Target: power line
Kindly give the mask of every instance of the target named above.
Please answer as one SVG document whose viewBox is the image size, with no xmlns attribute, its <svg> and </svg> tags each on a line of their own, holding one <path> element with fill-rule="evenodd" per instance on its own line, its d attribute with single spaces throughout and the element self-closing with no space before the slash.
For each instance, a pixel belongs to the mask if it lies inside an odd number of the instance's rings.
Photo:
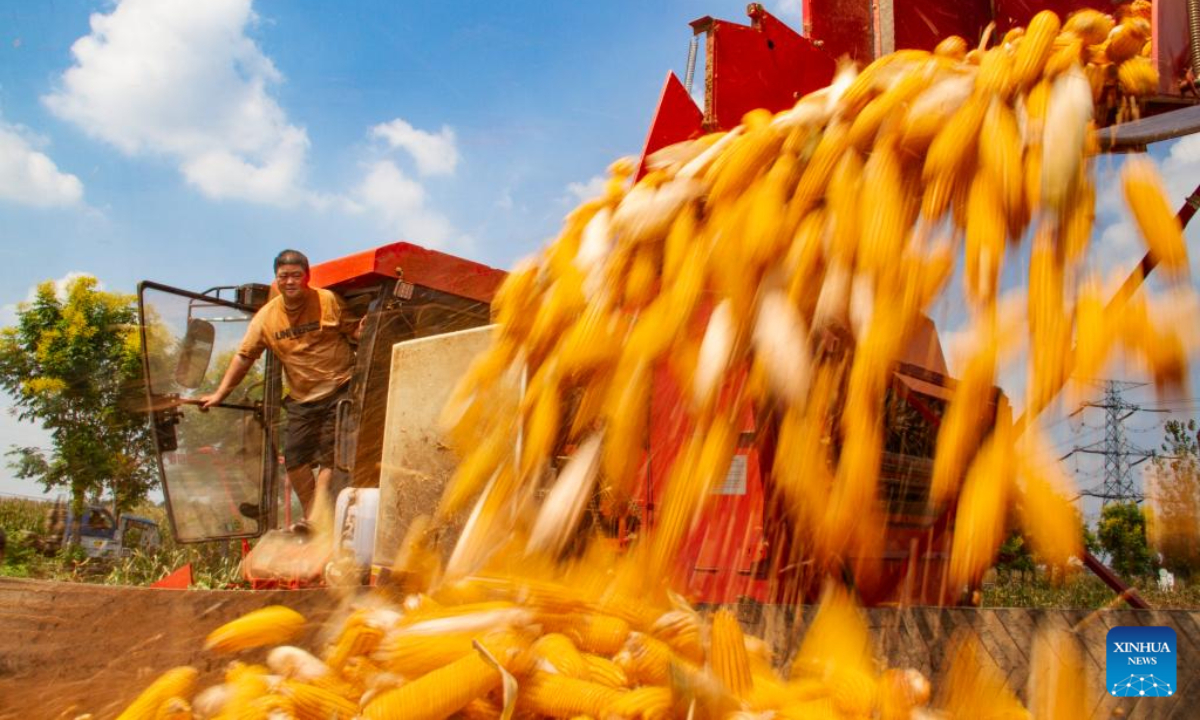
<svg viewBox="0 0 1200 720">
<path fill-rule="evenodd" d="M 1125 421 L 1138 412 L 1166 413 L 1170 411 L 1163 408 L 1150 408 L 1130 403 L 1124 400 L 1122 393 L 1146 384 L 1108 380 L 1103 383 L 1104 395 L 1102 402 L 1084 402 L 1069 416 L 1075 416 L 1090 408 L 1105 410 L 1104 439 L 1085 446 L 1076 445 L 1071 451 L 1061 457 L 1060 461 L 1079 453 L 1103 456 L 1103 480 L 1100 488 L 1083 491 L 1080 495 L 1099 498 L 1106 504 L 1111 501 L 1142 501 L 1142 495 L 1135 487 L 1132 470 L 1145 461 L 1156 457 L 1156 453 L 1141 448 L 1131 443 L 1126 434 Z"/>
</svg>

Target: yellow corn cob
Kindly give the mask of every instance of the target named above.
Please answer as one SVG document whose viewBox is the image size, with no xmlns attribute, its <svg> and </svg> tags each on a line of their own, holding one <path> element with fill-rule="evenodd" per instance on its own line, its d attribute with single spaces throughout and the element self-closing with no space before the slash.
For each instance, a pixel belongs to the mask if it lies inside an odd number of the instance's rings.
<svg viewBox="0 0 1200 720">
<path fill-rule="evenodd" d="M 703 623 L 698 613 L 689 608 L 675 610 L 664 614 L 656 620 L 650 631 L 653 636 L 663 641 L 677 653 L 695 663 L 702 663 L 705 655 L 702 635 Z"/>
<path fill-rule="evenodd" d="M 1007 103 L 1016 87 L 1018 78 L 1015 71 L 1015 58 L 1005 47 L 996 47 L 985 52 L 980 60 L 979 71 L 976 81 L 976 93 L 982 97 L 990 99 L 994 96 Z"/>
<path fill-rule="evenodd" d="M 1178 278 L 1185 274 L 1189 266 L 1186 249 L 1179 221 L 1169 208 L 1160 178 L 1153 165 L 1148 160 L 1129 158 L 1122 169 L 1122 182 L 1125 197 L 1147 246 L 1167 274 Z"/>
<path fill-rule="evenodd" d="M 830 698 L 835 709 L 844 715 L 854 717 L 870 717 L 877 706 L 879 693 L 878 682 L 869 671 L 854 667 L 842 667 L 834 670 L 828 681 L 830 689 Z"/>
<path fill-rule="evenodd" d="M 910 214 L 914 204 L 907 201 L 902 168 L 892 143 L 886 141 L 872 152 L 863 170 L 860 226 L 862 231 L 857 263 L 867 272 L 879 275 L 896 266 L 896 261 L 900 256 L 907 233 L 914 219 Z"/>
<path fill-rule="evenodd" d="M 1154 94 L 1158 89 L 1158 73 L 1150 59 L 1139 55 L 1126 60 L 1119 65 L 1117 73 L 1119 84 L 1122 91 L 1127 94 L 1142 97 Z"/>
<path fill-rule="evenodd" d="M 536 378 L 530 384 L 536 399 L 528 416 L 522 440 L 521 456 L 519 474 L 520 478 L 532 478 L 538 470 L 548 462 L 558 436 L 561 407 L 561 400 L 557 378 L 551 377 L 549 371 L 539 372 L 539 376 L 544 376 L 544 382 L 538 383 Z M 536 382 L 537 390 L 532 388 Z"/>
<path fill-rule="evenodd" d="M 188 701 L 180 697 L 171 697 L 164 701 L 159 707 L 154 716 L 155 720 L 192 720 L 193 716 L 192 708 Z"/>
<path fill-rule="evenodd" d="M 533 645 L 531 649 L 532 653 L 555 672 L 568 677 L 580 679 L 588 679 L 588 665 L 579 651 L 567 636 L 559 633 L 548 633 L 540 637 Z"/>
<path fill-rule="evenodd" d="M 977 303 L 987 304 L 996 297 L 1004 252 L 1007 227 L 1002 198 L 989 175 L 980 173 L 975 177 L 970 191 L 966 233 L 966 273 L 965 282 L 969 293 Z"/>
<path fill-rule="evenodd" d="M 588 670 L 587 679 L 592 682 L 609 687 L 620 689 L 628 687 L 630 683 L 626 674 L 616 662 L 598 655 L 588 653 L 583 655 Z"/>
<path fill-rule="evenodd" d="M 1047 78 L 1053 78 L 1073 67 L 1081 65 L 1083 59 L 1084 45 L 1083 39 L 1065 34 L 1059 36 L 1052 47 L 1050 55 L 1046 62 L 1044 73 Z"/>
<path fill-rule="evenodd" d="M 1118 65 L 1131 58 L 1138 55 L 1144 43 L 1150 35 L 1150 26 L 1145 20 L 1138 18 L 1130 18 L 1121 22 L 1109 35 L 1106 53 L 1111 62 Z"/>
<path fill-rule="evenodd" d="M 1091 238 L 1095 215 L 1095 187 L 1086 176 L 1078 178 L 1073 188 L 1073 196 L 1066 204 L 1060 235 L 1061 245 L 1067 261 L 1073 262 L 1082 259 L 1086 254 Z"/>
<path fill-rule="evenodd" d="M 477 699 L 471 701 L 460 713 L 462 720 L 499 720 L 502 716 L 502 709 L 494 703 L 485 699 Z"/>
<path fill-rule="evenodd" d="M 281 690 L 283 694 L 291 699 L 296 717 L 300 720 L 349 720 L 357 715 L 358 707 L 356 703 L 334 692 L 305 683 L 288 680 L 283 682 Z"/>
<path fill-rule="evenodd" d="M 276 605 L 253 611 L 214 630 L 206 637 L 205 649 L 226 653 L 235 652 L 246 649 L 286 643 L 295 637 L 302 631 L 305 620 L 301 614 L 284 606 Z"/>
<path fill-rule="evenodd" d="M 597 424 L 600 420 L 606 397 L 612 389 L 613 371 L 608 371 L 594 373 L 582 391 L 575 406 L 568 437 L 571 441 L 577 442 L 597 430 Z"/>
<path fill-rule="evenodd" d="M 793 680 L 828 677 L 837 668 L 865 668 L 870 664 L 870 638 L 865 620 L 846 590 L 830 582 L 825 588 L 816 614 L 790 667 L 790 676 Z M 813 699 L 806 695 L 801 699 Z"/>
<path fill-rule="evenodd" d="M 1007 105 L 993 101 L 986 114 L 981 129 L 982 135 L 987 141 L 979 144 L 980 158 L 980 173 L 988 177 L 1002 204 L 1008 238 L 1019 239 L 1024 232 L 1027 217 L 1022 159 L 1022 141 L 1015 116 Z"/>
<path fill-rule="evenodd" d="M 1092 89 L 1093 102 L 1099 104 L 1103 97 L 1108 84 L 1110 71 L 1113 66 L 1107 62 L 1105 57 L 1105 62 L 1100 64 L 1087 64 L 1084 68 L 1084 72 Z"/>
<path fill-rule="evenodd" d="M 526 260 L 516 265 L 498 288 L 490 306 L 493 320 L 502 326 L 504 332 L 515 338 L 524 338 L 527 334 L 541 295 L 539 291 L 541 269 L 534 261 Z"/>
<path fill-rule="evenodd" d="M 667 687 L 641 687 L 622 694 L 610 703 L 605 710 L 605 715 L 610 717 L 633 718 L 648 720 L 663 720 L 672 717 L 673 698 L 671 689 Z"/>
<path fill-rule="evenodd" d="M 1072 14 L 1063 25 L 1063 31 L 1070 32 L 1083 39 L 1084 43 L 1089 45 L 1099 44 L 1105 40 L 1114 27 L 1115 23 L 1112 17 L 1102 12 L 1088 8 L 1080 10 Z"/>
<path fill-rule="evenodd" d="M 1051 566 L 1066 567 L 1069 559 L 1081 557 L 1083 552 L 1080 516 L 1068 494 L 1071 485 L 1058 469 L 1049 452 L 1041 451 L 1021 453 L 1017 456 L 1022 492 L 1019 504 L 1022 524 L 1038 557 Z"/>
<path fill-rule="evenodd" d="M 714 615 L 712 623 L 712 637 L 709 660 L 713 673 L 735 697 L 745 698 L 751 689 L 752 685 L 749 660 L 745 646 L 745 640 L 740 626 L 735 616 L 726 609 L 722 609 Z"/>
<path fill-rule="evenodd" d="M 781 707 L 774 716 L 780 720 L 840 720 L 844 717 L 835 709 L 832 699 L 828 698 L 814 700 L 803 701 Z"/>
<path fill-rule="evenodd" d="M 711 180 L 711 185 L 708 196 L 711 203 L 718 203 L 741 194 L 750 184 L 758 174 L 766 169 L 766 163 L 777 151 L 782 144 L 784 137 L 768 125 L 764 125 L 756 129 L 749 130 L 736 140 L 725 153 L 713 165 L 708 175 Z M 767 111 L 752 111 L 743 122 L 748 125 L 755 121 L 753 113 L 762 113 Z"/>
<path fill-rule="evenodd" d="M 830 249 L 831 255 L 846 258 L 854 258 L 860 239 L 859 205 L 861 201 L 863 161 L 857 151 L 849 148 L 843 155 L 830 178 L 827 196 L 827 206 L 830 212 L 832 239 Z"/>
<path fill-rule="evenodd" d="M 1060 20 L 1053 11 L 1043 10 L 1038 13 L 1030 20 L 1025 33 L 1016 49 L 1013 73 L 1016 86 L 1022 89 L 1030 87 L 1040 78 L 1055 39 L 1060 29 Z"/>
<path fill-rule="evenodd" d="M 671 663 L 677 659 L 669 646 L 657 639 L 639 632 L 634 632 L 630 636 L 625 648 L 613 659 L 622 668 L 632 682 L 648 685 L 663 685 L 669 681 Z"/>
<path fill-rule="evenodd" d="M 365 720 L 442 720 L 459 711 L 471 702 L 499 687 L 501 683 L 501 672 L 478 652 L 472 653 L 419 677 L 399 687 L 384 692 L 370 700 L 360 715 Z M 512 646 L 507 643 L 491 643 L 496 650 L 492 655 L 505 656 Z"/>
<path fill-rule="evenodd" d="M 940 80 L 927 89 L 910 104 L 902 119 L 898 130 L 900 147 L 915 157 L 923 156 L 931 143 L 953 113 L 957 111 L 972 93 L 974 88 L 973 78 L 966 76 L 953 76 Z"/>
<path fill-rule="evenodd" d="M 560 630 L 568 635 L 580 650 L 610 657 L 622 648 L 630 633 L 630 624 L 624 619 L 604 614 L 588 614 L 573 617 L 568 626 Z"/>
<path fill-rule="evenodd" d="M 356 656 L 347 659 L 341 670 L 341 676 L 359 697 L 368 688 L 383 671 L 377 663 L 368 657 Z"/>
<path fill-rule="evenodd" d="M 980 714 L 980 709 L 986 709 L 987 717 L 1007 720 L 1030 719 L 1030 715 L 1021 705 L 1006 684 L 1004 677 L 973 635 L 967 635 L 953 651 L 949 670 L 940 683 L 943 687 L 939 692 L 941 709 L 951 717 L 972 717 Z"/>
<path fill-rule="evenodd" d="M 194 667 L 182 666 L 166 671 L 139 695 L 137 699 L 118 716 L 118 720 L 152 720 L 162 705 L 171 698 L 190 698 L 194 690 L 198 672 Z"/>
<path fill-rule="evenodd" d="M 827 128 L 816 147 L 802 174 L 793 197 L 789 204 L 788 213 L 789 222 L 794 219 L 797 223 L 822 197 L 833 173 L 848 144 L 848 127 L 843 124 L 836 124 Z"/>
<path fill-rule="evenodd" d="M 535 365 L 540 361 L 559 338 L 564 330 L 582 313 L 586 306 L 586 298 L 583 287 L 585 275 L 573 265 L 567 268 L 566 272 L 555 280 L 546 293 L 543 302 L 537 309 L 526 342 L 531 364 Z"/>
<path fill-rule="evenodd" d="M 942 40 L 935 46 L 934 55 L 949 58 L 960 61 L 964 59 L 967 51 L 967 45 L 966 40 L 958 36 L 951 36 Z"/>
<path fill-rule="evenodd" d="M 406 677 L 419 677 L 440 667 L 447 665 L 472 653 L 473 633 L 445 633 L 433 635 L 415 635 L 399 633 L 383 640 L 371 658 L 390 671 Z"/>
<path fill-rule="evenodd" d="M 922 215 L 932 223 L 944 214 L 951 201 L 951 192 L 960 181 L 961 177 L 970 166 L 977 153 L 978 136 L 987 108 L 986 102 L 978 97 L 972 97 L 953 115 L 933 140 L 924 164 L 923 177 L 927 185 L 921 209 Z"/>
<path fill-rule="evenodd" d="M 326 660 L 326 664 L 334 670 L 340 672 L 347 660 L 352 657 L 367 655 L 375 650 L 383 636 L 383 631 L 360 622 L 348 623 L 331 650 Z"/>
<path fill-rule="evenodd" d="M 887 90 L 873 100 L 852 121 L 847 139 L 849 145 L 865 151 L 874 139 L 880 128 L 898 112 L 902 110 L 930 85 L 934 77 L 931 66 L 925 65 L 914 65 L 903 73 Z"/>
<path fill-rule="evenodd" d="M 594 304 L 588 308 L 564 335 L 557 355 L 561 373 L 567 378 L 609 368 L 620 358 L 620 335 L 624 325 L 602 305 Z"/>
<path fill-rule="evenodd" d="M 914 709 L 927 703 L 930 696 L 930 688 L 928 680 L 918 671 L 912 668 L 905 669 L 889 669 L 884 672 L 880 680 L 879 708 L 881 720 L 906 720 L 912 717 Z"/>
<path fill-rule="evenodd" d="M 566 718 L 584 715 L 596 718 L 607 717 L 605 711 L 623 692 L 618 690 L 584 680 L 545 672 L 536 672 L 521 685 L 517 703 L 519 709 L 539 717 Z"/>
<path fill-rule="evenodd" d="M 968 472 L 956 513 L 956 529 L 953 536 L 949 572 L 952 586 L 957 587 L 976 583 L 990 565 L 1005 536 L 1005 516 L 1013 478 L 1012 451 L 1004 427 L 997 427 L 993 436 L 986 441 Z"/>
<path fill-rule="evenodd" d="M 602 487 L 607 496 L 610 507 L 623 508 L 632 495 L 637 479 L 638 468 L 643 461 L 643 447 L 646 418 L 651 389 L 649 368 L 639 364 L 634 367 L 620 367 L 612 385 L 604 414 L 608 419 L 601 456 L 603 475 Z"/>
<path fill-rule="evenodd" d="M 267 694 L 257 696 L 249 699 L 232 713 L 221 717 L 227 717 L 231 720 L 276 720 L 296 718 L 294 705 L 291 699 L 278 693 L 271 692 Z"/>
<path fill-rule="evenodd" d="M 248 665 L 236 662 L 230 664 L 225 673 L 226 685 L 228 692 L 218 718 L 225 720 L 237 717 L 242 708 L 249 706 L 255 699 L 271 694 L 271 684 L 265 667 L 258 665 Z M 290 713 L 290 700 L 281 698 L 288 706 Z"/>
</svg>

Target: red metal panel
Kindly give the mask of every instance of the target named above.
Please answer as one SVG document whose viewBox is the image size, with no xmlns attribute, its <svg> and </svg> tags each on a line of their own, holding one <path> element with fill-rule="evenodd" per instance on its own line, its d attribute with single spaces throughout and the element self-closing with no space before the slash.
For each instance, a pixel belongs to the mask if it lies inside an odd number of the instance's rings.
<svg viewBox="0 0 1200 720">
<path fill-rule="evenodd" d="M 895 49 L 912 48 L 931 50 L 944 38 L 955 35 L 965 38 L 970 46 L 976 45 L 984 29 L 991 20 L 991 0 L 960 0 L 954 3 L 947 3 L 942 0 L 897 0 L 894 4 L 895 39 L 894 44 Z"/>
<path fill-rule="evenodd" d="M 639 179 L 645 172 L 644 167 L 646 158 L 658 150 L 673 144 L 693 138 L 702 133 L 703 113 L 696 105 L 675 73 L 669 71 L 665 80 L 658 104 L 647 136 L 637 175 Z"/>
<path fill-rule="evenodd" d="M 806 0 L 803 4 L 805 30 L 812 39 L 821 43 L 822 49 L 833 58 L 845 56 L 861 64 L 868 64 L 874 57 L 874 41 L 872 4 L 870 0 Z"/>
<path fill-rule="evenodd" d="M 709 129 L 728 129 L 737 126 L 746 112 L 758 108 L 766 108 L 774 112 L 792 107 L 800 96 L 824 87 L 832 80 L 836 64 L 831 56 L 781 22 L 757 4 L 751 4 L 748 12 L 752 22 L 750 26 L 719 20 L 704 21 L 708 29 L 706 76 L 708 103 L 706 123 Z"/>
<path fill-rule="evenodd" d="M 1103 0 L 995 0 L 995 17 L 998 31 L 1002 33 L 1015 26 L 1025 26 L 1036 13 L 1042 10 L 1051 10 L 1064 20 L 1072 13 L 1079 9 L 1090 8 L 1110 13 L 1115 9 L 1114 3 Z M 1162 1 L 1156 0 L 1156 4 Z"/>
<path fill-rule="evenodd" d="M 1185 0 L 1155 0 L 1152 19 L 1153 37 L 1152 56 L 1156 63 L 1159 74 L 1159 92 L 1165 95 L 1177 96 L 1181 94 L 1181 79 L 1186 78 L 1190 65 L 1190 43 L 1187 27 L 1187 12 Z"/>
<path fill-rule="evenodd" d="M 495 291 L 506 275 L 503 271 L 448 254 L 403 242 L 398 242 L 314 265 L 311 269 L 311 285 L 342 291 L 376 282 L 383 278 L 400 278 L 411 283 L 466 298 L 490 303 Z"/>
</svg>

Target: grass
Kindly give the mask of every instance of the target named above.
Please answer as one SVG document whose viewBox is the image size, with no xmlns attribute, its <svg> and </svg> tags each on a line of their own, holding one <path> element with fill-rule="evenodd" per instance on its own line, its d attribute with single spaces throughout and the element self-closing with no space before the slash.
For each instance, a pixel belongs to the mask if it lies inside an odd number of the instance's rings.
<svg viewBox="0 0 1200 720">
<path fill-rule="evenodd" d="M 0 577 L 14 577 L 103 584 L 147 586 L 188 563 L 192 564 L 193 588 L 214 589 L 245 585 L 239 573 L 240 547 L 235 543 L 220 542 L 182 545 L 175 543 L 171 535 L 163 508 L 148 504 L 136 508 L 130 513 L 155 520 L 163 541 L 159 548 L 150 551 L 136 550 L 127 557 L 101 559 L 89 558 L 78 548 L 64 548 L 51 552 L 44 551 L 40 540 L 46 531 L 46 519 L 53 502 L 0 497 L 0 526 L 7 534 L 7 552 L 0 566 Z"/>
<path fill-rule="evenodd" d="M 1086 571 L 1078 570 L 1065 579 L 1051 578 L 1042 572 L 1030 573 L 1023 577 L 1015 575 L 1010 578 L 994 577 L 984 582 L 982 607 L 1042 608 L 1049 609 L 1096 609 L 1111 606 L 1118 595 L 1097 577 Z M 1141 596 L 1155 609 L 1200 609 L 1200 585 L 1185 585 L 1177 581 L 1175 590 L 1161 591 L 1153 580 L 1135 580 L 1133 584 Z M 1128 607 L 1122 602 L 1118 602 L 1112 607 L 1119 608 Z"/>
</svg>

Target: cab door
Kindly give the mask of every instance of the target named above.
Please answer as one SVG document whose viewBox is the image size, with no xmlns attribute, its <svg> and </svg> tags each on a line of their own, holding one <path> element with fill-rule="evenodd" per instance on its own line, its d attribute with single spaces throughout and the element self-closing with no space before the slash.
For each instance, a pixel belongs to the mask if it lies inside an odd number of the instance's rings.
<svg viewBox="0 0 1200 720">
<path fill-rule="evenodd" d="M 258 536 L 274 525 L 273 493 L 281 470 L 275 437 L 281 388 L 279 363 L 267 351 L 223 404 L 201 413 L 198 399 L 216 389 L 241 341 L 256 308 L 222 295 L 221 288 L 198 294 L 146 281 L 139 285 L 139 308 L 146 396 L 154 431 L 159 473 L 175 540 L 184 543 Z"/>
</svg>

